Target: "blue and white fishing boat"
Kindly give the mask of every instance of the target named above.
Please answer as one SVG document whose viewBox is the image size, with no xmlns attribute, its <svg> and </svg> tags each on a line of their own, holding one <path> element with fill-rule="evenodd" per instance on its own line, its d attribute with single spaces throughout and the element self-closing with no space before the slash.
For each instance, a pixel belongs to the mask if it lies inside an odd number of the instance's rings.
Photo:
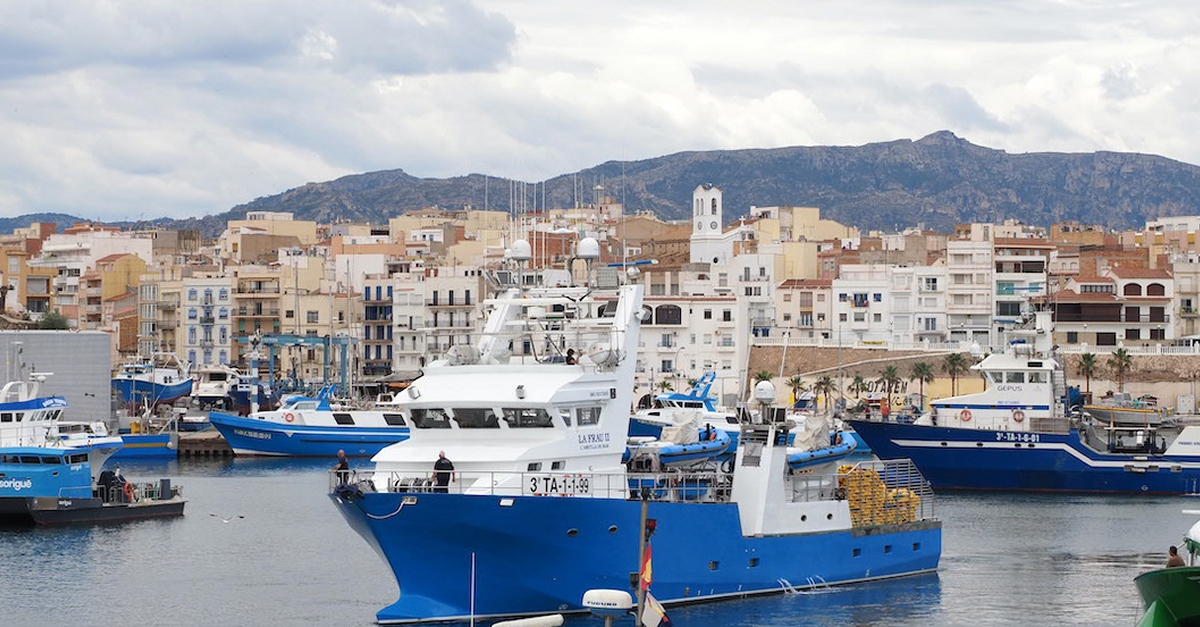
<svg viewBox="0 0 1200 627">
<path fill-rule="evenodd" d="M 120 365 L 112 381 L 112 389 L 117 400 L 122 403 L 136 407 L 156 407 L 162 404 L 170 404 L 183 397 L 192 394 L 193 382 L 189 374 L 187 365 L 182 362 L 172 353 L 156 353 L 149 357 L 138 357 L 133 361 Z"/>
<path fill-rule="evenodd" d="M 936 488 L 959 489 L 1150 494 L 1200 494 L 1200 426 L 1172 428 L 1101 423 L 1072 417 L 1068 414 L 1064 373 L 1052 350 L 1050 312 L 1036 313 L 1033 327 L 1014 330 L 1006 351 L 989 355 L 973 367 L 985 380 L 985 392 L 935 400 L 931 411 L 911 424 L 851 419 L 850 423 L 880 459 L 910 458 Z"/>
<path fill-rule="evenodd" d="M 664 427 L 675 426 L 683 420 L 676 414 L 686 414 L 686 420 L 690 420 L 699 412 L 700 422 L 724 430 L 735 439 L 740 429 L 740 421 L 737 412 L 720 409 L 717 405 L 717 400 L 711 389 L 715 381 L 716 373 L 710 371 L 704 373 L 687 392 L 662 392 L 654 398 L 650 406 L 638 410 L 631 416 L 630 437 L 658 437 Z"/>
<path fill-rule="evenodd" d="M 287 398 L 279 409 L 260 411 L 245 417 L 216 411 L 209 413 L 209 422 L 224 436 L 236 455 L 253 456 L 317 456 L 334 457 L 340 449 L 350 456 L 369 456 L 377 453 L 386 446 L 407 439 L 410 432 L 409 422 L 400 411 L 387 408 L 347 409 L 335 407 L 329 397 L 330 387 L 315 397 L 295 396 Z"/>
<path fill-rule="evenodd" d="M 629 572 L 637 571 L 643 500 L 656 526 L 654 541 L 654 593 L 665 604 L 713 600 L 924 573 L 937 569 L 941 547 L 941 522 L 932 518 L 932 494 L 915 469 L 905 462 L 872 462 L 839 471 L 835 463 L 797 473 L 786 468 L 788 422 L 742 425 L 735 469 L 727 474 L 714 463 L 642 473 L 624 464 L 640 325 L 648 316 L 642 305 L 642 287 L 593 277 L 588 287 L 549 289 L 515 287 L 487 303 L 491 309 L 484 333 L 467 360 L 432 363 L 408 389 L 400 407 L 413 426 L 414 438 L 388 447 L 373 458 L 375 468 L 346 480 L 331 474 L 330 498 L 352 527 L 379 551 L 397 576 L 400 598 L 375 616 L 380 624 L 418 623 L 551 613 L 583 612 L 581 590 L 627 588 Z M 568 346 L 589 346 L 577 364 L 550 363 L 546 358 Z M 454 471 L 432 471 L 441 451 L 453 462 Z M 505 418 L 497 425 L 485 420 L 489 411 Z"/>
<path fill-rule="evenodd" d="M 0 524 L 36 524 L 41 525 L 124 520 L 182 514 L 185 501 L 166 479 L 154 484 L 134 484 L 102 468 L 105 462 L 123 447 L 122 438 L 108 435 L 102 422 L 68 422 L 61 419 L 67 406 L 65 400 L 56 396 L 37 396 L 41 375 L 35 375 L 28 381 L 8 381 L 0 392 Z"/>
</svg>

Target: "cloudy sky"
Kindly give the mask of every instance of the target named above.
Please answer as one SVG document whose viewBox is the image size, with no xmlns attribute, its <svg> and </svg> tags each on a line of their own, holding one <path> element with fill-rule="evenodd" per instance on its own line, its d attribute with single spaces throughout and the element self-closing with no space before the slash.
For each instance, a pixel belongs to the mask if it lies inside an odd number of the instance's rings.
<svg viewBox="0 0 1200 627">
<path fill-rule="evenodd" d="M 755 2 L 609 0 L 602 3 L 536 0 L 278 0 L 71 0 L 0 1 L 0 216 L 58 211 L 100 221 L 215 214 L 260 196 L 353 173 L 399 168 L 418 177 L 445 177 L 477 172 L 534 182 L 611 160 L 638 160 L 681 151 L 812 145 L 852 145 L 920 137 L 943 128 L 979 145 L 1015 152 L 1112 150 L 1149 153 L 1200 165 L 1200 142 L 1194 141 L 1200 109 L 1200 9 L 1180 0 L 759 0 Z"/>
</svg>

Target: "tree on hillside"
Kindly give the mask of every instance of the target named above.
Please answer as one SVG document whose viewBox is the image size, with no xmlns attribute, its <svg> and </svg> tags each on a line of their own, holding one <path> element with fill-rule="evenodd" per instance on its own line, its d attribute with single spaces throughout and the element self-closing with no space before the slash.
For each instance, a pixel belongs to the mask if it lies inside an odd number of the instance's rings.
<svg viewBox="0 0 1200 627">
<path fill-rule="evenodd" d="M 801 375 L 794 375 L 784 382 L 791 391 L 792 397 L 792 404 L 794 405 L 800 394 L 805 388 Z"/>
<path fill-rule="evenodd" d="M 69 320 L 56 310 L 51 310 L 44 315 L 41 320 L 37 323 L 36 328 L 43 330 L 65 330 L 70 329 Z"/>
<path fill-rule="evenodd" d="M 1091 353 L 1085 353 L 1080 356 L 1079 371 L 1079 375 L 1085 377 L 1085 403 L 1091 403 L 1090 380 L 1098 373 L 1098 365 L 1096 355 Z"/>
<path fill-rule="evenodd" d="M 943 369 L 951 379 L 952 385 L 952 395 L 957 395 L 957 379 L 961 376 L 969 372 L 970 364 L 964 355 L 960 353 L 953 353 L 946 356 L 943 361 Z"/>
<path fill-rule="evenodd" d="M 828 375 L 822 375 L 813 385 L 813 391 L 823 397 L 825 411 L 829 412 L 830 399 L 837 387 L 837 385 L 833 378 Z"/>
<path fill-rule="evenodd" d="M 869 389 L 869 385 L 861 375 L 856 375 L 850 384 L 847 388 L 848 391 L 856 395 L 856 398 L 860 398 L 862 393 L 867 391 Z"/>
<path fill-rule="evenodd" d="M 921 406 L 917 411 L 923 411 L 925 402 L 924 387 L 926 383 L 931 383 L 936 379 L 932 366 L 925 362 L 918 362 L 913 364 L 910 371 L 909 380 L 914 380 L 919 383 L 920 399 Z"/>
<path fill-rule="evenodd" d="M 1124 392 L 1124 384 L 1126 375 L 1132 370 L 1132 358 L 1128 351 L 1124 348 L 1118 348 L 1106 361 L 1108 368 L 1112 370 L 1118 383 L 1118 391 Z"/>
<path fill-rule="evenodd" d="M 888 405 L 892 406 L 892 394 L 893 390 L 902 380 L 895 366 L 886 366 L 881 372 L 879 379 L 877 379 L 877 383 L 883 385 L 885 390 L 885 395 Z"/>
</svg>

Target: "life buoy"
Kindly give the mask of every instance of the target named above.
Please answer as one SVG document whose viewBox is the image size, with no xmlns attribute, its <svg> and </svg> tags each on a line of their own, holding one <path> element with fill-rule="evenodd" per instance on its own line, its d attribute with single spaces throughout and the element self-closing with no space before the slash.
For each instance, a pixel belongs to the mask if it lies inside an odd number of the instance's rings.
<svg viewBox="0 0 1200 627">
<path fill-rule="evenodd" d="M 1016 409 L 1018 410 L 1013 410 L 1012 415 L 1013 420 L 1018 423 L 1022 422 L 1026 416 L 1022 410 Z"/>
<path fill-rule="evenodd" d="M 958 416 L 961 421 L 965 422 L 969 422 L 972 417 L 971 413 L 968 409 L 964 409 L 959 412 Z"/>
<path fill-rule="evenodd" d="M 132 502 L 134 499 L 134 485 L 130 482 L 125 482 L 123 489 L 124 497 L 127 502 Z"/>
<path fill-rule="evenodd" d="M 294 421 L 295 417 L 291 412 L 285 412 L 284 415 L 284 419 L 288 422 L 290 423 Z"/>
</svg>

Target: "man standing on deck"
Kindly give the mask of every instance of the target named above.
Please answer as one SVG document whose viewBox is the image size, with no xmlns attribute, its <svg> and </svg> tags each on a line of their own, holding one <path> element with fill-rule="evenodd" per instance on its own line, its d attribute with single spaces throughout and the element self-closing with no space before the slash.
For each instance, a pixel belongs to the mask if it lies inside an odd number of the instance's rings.
<svg viewBox="0 0 1200 627">
<path fill-rule="evenodd" d="M 440 451 L 438 460 L 434 464 L 436 486 L 434 492 L 448 493 L 448 484 L 452 481 L 453 477 L 454 466 L 451 461 L 446 458 L 444 451 Z"/>
<path fill-rule="evenodd" d="M 348 482 L 350 473 L 350 466 L 344 450 L 338 450 L 338 461 L 333 469 L 337 474 L 339 484 L 345 484 Z"/>
<path fill-rule="evenodd" d="M 1177 546 L 1169 546 L 1169 558 L 1165 566 L 1166 568 L 1181 567 L 1186 565 L 1182 557 L 1178 555 Z"/>
</svg>

